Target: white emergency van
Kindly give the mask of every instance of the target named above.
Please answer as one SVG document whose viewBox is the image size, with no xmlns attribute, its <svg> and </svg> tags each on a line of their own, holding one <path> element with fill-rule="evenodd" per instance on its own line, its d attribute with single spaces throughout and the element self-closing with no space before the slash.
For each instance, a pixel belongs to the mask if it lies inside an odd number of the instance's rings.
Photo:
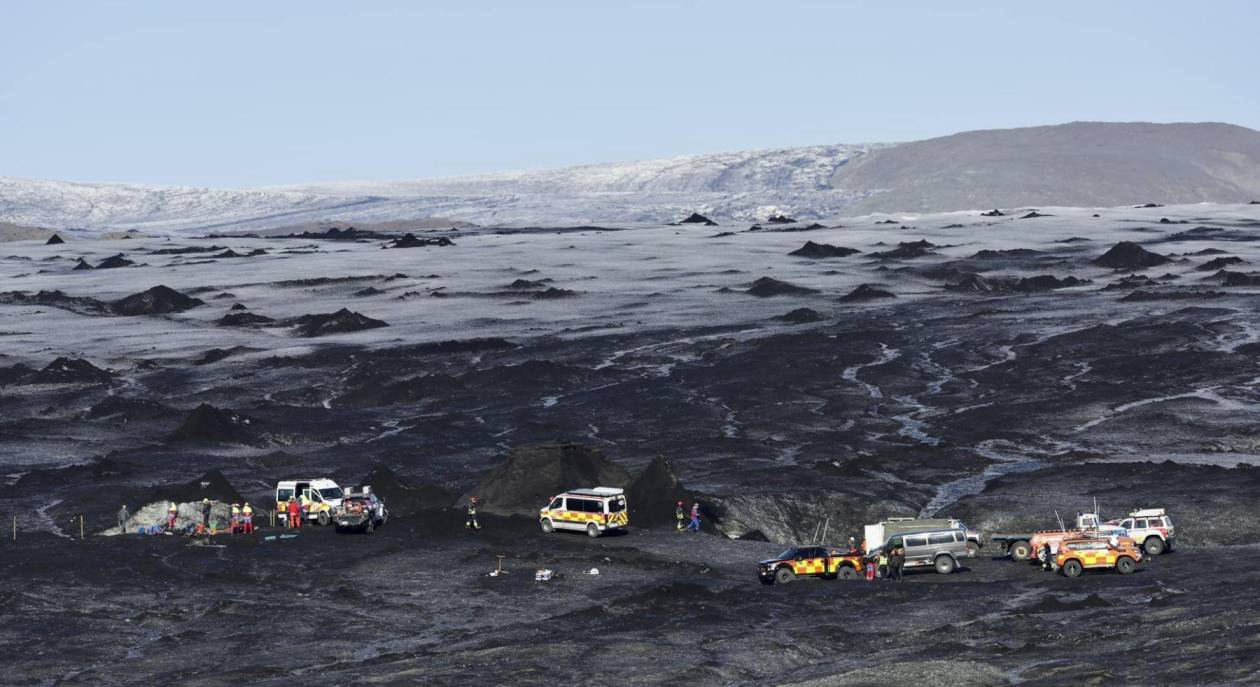
<svg viewBox="0 0 1260 687">
<path fill-rule="evenodd" d="M 279 481 L 276 490 L 277 512 L 284 512 L 289 499 L 295 496 L 301 500 L 305 509 L 305 519 L 327 527 L 332 521 L 332 510 L 341 505 L 345 492 L 335 481 L 325 478 Z"/>
<path fill-rule="evenodd" d="M 625 528 L 629 523 L 627 503 L 623 488 L 596 487 L 587 489 L 575 489 L 553 497 L 547 506 L 540 510 L 539 519 L 543 532 L 550 533 L 556 530 L 585 531 L 590 537 L 597 537 L 609 530 Z"/>
</svg>

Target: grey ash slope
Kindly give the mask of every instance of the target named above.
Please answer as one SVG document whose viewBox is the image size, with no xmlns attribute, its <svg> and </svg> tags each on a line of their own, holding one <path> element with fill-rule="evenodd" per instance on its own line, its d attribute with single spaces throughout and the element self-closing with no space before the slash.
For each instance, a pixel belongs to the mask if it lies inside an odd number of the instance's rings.
<svg viewBox="0 0 1260 687">
<path fill-rule="evenodd" d="M 990 207 L 1063 206 L 1100 207 L 1150 203 L 1245 202 L 1260 197 L 1260 131 L 1219 123 L 1181 123 L 1171 124 L 1076 122 L 1065 125 L 967 132 L 880 149 L 838 170 L 831 182 L 833 187 L 880 192 L 856 203 L 853 211 L 948 211 Z"/>
</svg>

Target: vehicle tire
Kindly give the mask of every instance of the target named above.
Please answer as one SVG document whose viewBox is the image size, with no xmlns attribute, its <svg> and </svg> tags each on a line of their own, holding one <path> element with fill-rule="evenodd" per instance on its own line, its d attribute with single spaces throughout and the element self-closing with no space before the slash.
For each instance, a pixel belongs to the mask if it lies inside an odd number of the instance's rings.
<svg viewBox="0 0 1260 687">
<path fill-rule="evenodd" d="M 846 565 L 841 567 L 839 571 L 839 576 L 841 579 L 850 580 L 858 577 L 858 571 L 854 568 Z"/>
<path fill-rule="evenodd" d="M 1031 545 L 1026 541 L 1017 541 L 1010 545 L 1009 550 L 1011 557 L 1017 561 L 1024 561 L 1028 560 L 1031 554 Z"/>
<path fill-rule="evenodd" d="M 1083 572 L 1083 566 L 1078 560 L 1069 560 L 1063 565 L 1062 570 L 1063 573 L 1066 577 L 1073 578 L 1079 577 Z"/>
<path fill-rule="evenodd" d="M 329 515 L 327 511 L 321 511 L 317 517 L 317 521 L 320 526 L 328 526 L 331 520 Z"/>
<path fill-rule="evenodd" d="M 793 570 L 789 567 L 783 566 L 776 570 L 774 577 L 775 584 L 787 584 L 795 581 L 796 576 Z"/>
<path fill-rule="evenodd" d="M 600 531 L 598 527 L 595 523 L 589 523 L 586 529 L 587 535 L 592 538 L 596 538 L 600 536 Z"/>
<path fill-rule="evenodd" d="M 979 546 L 976 542 L 968 540 L 966 544 L 966 548 L 967 556 L 972 558 L 976 557 L 979 553 Z"/>
<path fill-rule="evenodd" d="M 1136 568 L 1136 561 L 1130 557 L 1122 556 L 1116 560 L 1116 570 L 1121 574 L 1126 575 L 1132 573 Z"/>
<path fill-rule="evenodd" d="M 956 563 L 952 557 L 947 555 L 941 555 L 936 558 L 934 562 L 934 568 L 938 574 L 950 574 L 954 572 L 956 568 Z"/>
<path fill-rule="evenodd" d="M 1143 551 L 1149 556 L 1156 556 L 1162 554 L 1167 548 L 1164 541 L 1157 536 L 1152 535 L 1146 538 L 1143 544 Z"/>
<path fill-rule="evenodd" d="M 554 532 L 554 526 L 551 520 L 545 518 L 541 520 L 541 528 L 544 533 L 550 533 Z"/>
</svg>

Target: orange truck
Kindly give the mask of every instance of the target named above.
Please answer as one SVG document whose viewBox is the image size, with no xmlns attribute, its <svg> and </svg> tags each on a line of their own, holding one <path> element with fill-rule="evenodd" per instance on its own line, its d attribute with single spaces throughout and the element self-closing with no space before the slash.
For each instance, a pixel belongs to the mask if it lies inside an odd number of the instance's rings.
<svg viewBox="0 0 1260 687">
<path fill-rule="evenodd" d="M 1068 538 L 1059 542 L 1053 566 L 1055 570 L 1070 578 L 1080 577 L 1086 569 L 1113 569 L 1122 574 L 1132 573 L 1143 560 L 1143 554 L 1132 538 L 1123 537 L 1114 542 L 1101 538 L 1090 537 L 1086 538 Z"/>
</svg>

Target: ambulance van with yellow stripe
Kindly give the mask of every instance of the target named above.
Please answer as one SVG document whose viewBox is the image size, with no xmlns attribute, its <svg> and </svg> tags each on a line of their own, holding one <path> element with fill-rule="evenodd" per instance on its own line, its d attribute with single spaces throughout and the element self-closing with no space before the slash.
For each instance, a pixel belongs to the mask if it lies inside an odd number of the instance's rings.
<svg viewBox="0 0 1260 687">
<path fill-rule="evenodd" d="M 542 532 L 550 533 L 557 530 L 584 531 L 589 537 L 598 537 L 606 531 L 627 528 L 629 521 L 627 503 L 624 490 L 619 488 L 597 487 L 572 490 L 553 497 L 548 505 L 540 510 L 539 519 Z"/>
</svg>

